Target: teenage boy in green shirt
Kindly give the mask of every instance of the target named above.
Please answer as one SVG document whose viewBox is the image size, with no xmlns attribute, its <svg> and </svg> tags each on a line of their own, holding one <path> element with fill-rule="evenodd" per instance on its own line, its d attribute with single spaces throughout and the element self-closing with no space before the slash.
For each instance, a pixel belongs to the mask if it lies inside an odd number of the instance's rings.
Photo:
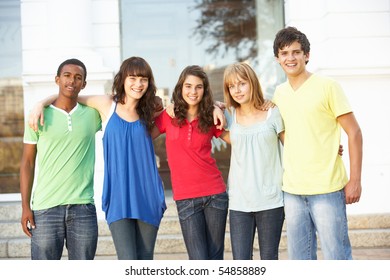
<svg viewBox="0 0 390 280">
<path fill-rule="evenodd" d="M 66 244 L 69 259 L 76 260 L 94 259 L 97 245 L 98 231 L 96 209 L 94 203 L 94 191 L 95 135 L 97 131 L 101 129 L 101 120 L 97 111 L 89 107 L 77 103 L 77 98 L 80 91 L 85 88 L 87 72 L 84 64 L 76 59 L 69 59 L 59 65 L 55 81 L 59 88 L 58 98 L 44 111 L 45 120 L 44 125 L 40 125 L 37 132 L 30 128 L 26 122 L 23 153 L 20 170 L 20 186 L 22 201 L 22 215 L 21 222 L 23 230 L 31 239 L 31 259 L 61 259 L 64 244 Z M 33 194 L 33 187 L 36 164 L 38 174 Z"/>
</svg>

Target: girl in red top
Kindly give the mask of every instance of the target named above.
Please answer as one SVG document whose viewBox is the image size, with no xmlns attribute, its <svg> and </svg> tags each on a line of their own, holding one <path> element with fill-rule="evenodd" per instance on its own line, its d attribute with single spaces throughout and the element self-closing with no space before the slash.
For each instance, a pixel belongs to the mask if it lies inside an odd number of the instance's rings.
<svg viewBox="0 0 390 280">
<path fill-rule="evenodd" d="M 213 117 L 214 103 L 208 77 L 200 66 L 187 66 L 182 72 L 176 85 L 172 96 L 174 107 L 175 118 L 171 118 L 165 110 L 155 121 L 154 137 L 166 132 L 166 150 L 171 174 L 173 197 L 176 203 L 182 232 L 190 260 L 205 260 L 210 259 L 219 260 L 223 259 L 224 251 L 224 241 L 228 204 L 228 198 L 224 181 L 221 173 L 218 169 L 215 159 L 211 155 L 211 141 L 213 137 L 221 137 L 228 142 L 228 134 L 222 130 L 215 128 Z"/>
</svg>

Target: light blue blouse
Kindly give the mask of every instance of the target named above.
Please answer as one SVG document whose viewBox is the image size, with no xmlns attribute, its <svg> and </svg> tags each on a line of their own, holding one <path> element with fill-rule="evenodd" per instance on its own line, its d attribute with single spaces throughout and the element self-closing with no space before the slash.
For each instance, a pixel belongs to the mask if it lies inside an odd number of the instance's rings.
<svg viewBox="0 0 390 280">
<path fill-rule="evenodd" d="M 228 182 L 229 208 L 233 210 L 245 212 L 253 212 L 276 208 L 283 206 L 282 183 L 283 170 L 282 163 L 282 147 L 278 138 L 278 134 L 284 130 L 284 125 L 278 108 L 274 107 L 268 111 L 267 119 L 249 126 L 242 126 L 236 122 L 236 111 L 232 108 L 232 114 L 225 112 L 230 133 L 231 145 L 231 158 Z"/>
</svg>

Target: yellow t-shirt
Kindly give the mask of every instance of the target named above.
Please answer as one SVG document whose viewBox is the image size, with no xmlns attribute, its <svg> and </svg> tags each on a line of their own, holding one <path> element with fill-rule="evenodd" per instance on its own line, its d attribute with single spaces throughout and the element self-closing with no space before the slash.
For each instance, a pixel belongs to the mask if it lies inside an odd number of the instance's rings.
<svg viewBox="0 0 390 280">
<path fill-rule="evenodd" d="M 338 153 L 341 132 L 337 117 L 344 114 L 352 112 L 347 99 L 340 85 L 332 79 L 313 74 L 298 90 L 294 91 L 288 81 L 277 87 L 272 101 L 278 106 L 285 125 L 285 133 L 283 162 L 284 166 L 283 185 L 283 191 L 294 194 L 309 195 L 322 194 L 337 191 L 343 188 L 348 180 L 344 165 Z"/>
</svg>

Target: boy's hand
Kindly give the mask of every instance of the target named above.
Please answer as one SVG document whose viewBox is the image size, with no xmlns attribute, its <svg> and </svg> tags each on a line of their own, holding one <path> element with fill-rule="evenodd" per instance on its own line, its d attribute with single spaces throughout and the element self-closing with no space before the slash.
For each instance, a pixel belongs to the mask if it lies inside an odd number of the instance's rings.
<svg viewBox="0 0 390 280">
<path fill-rule="evenodd" d="M 272 101 L 265 99 L 263 104 L 260 108 L 260 110 L 267 111 L 271 108 L 274 108 L 276 106 Z"/>
</svg>

